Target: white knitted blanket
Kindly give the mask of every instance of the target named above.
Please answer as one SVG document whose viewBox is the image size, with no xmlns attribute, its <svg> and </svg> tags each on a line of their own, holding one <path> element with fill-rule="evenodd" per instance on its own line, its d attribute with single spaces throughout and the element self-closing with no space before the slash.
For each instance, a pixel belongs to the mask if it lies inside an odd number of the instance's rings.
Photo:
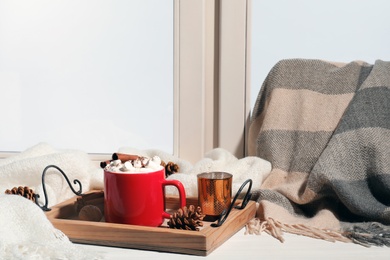
<svg viewBox="0 0 390 260">
<path fill-rule="evenodd" d="M 92 188 L 91 184 L 98 182 L 93 180 L 98 177 L 97 168 L 92 166 L 88 154 L 79 151 L 67 150 L 58 150 L 45 143 L 41 143 L 26 150 L 14 156 L 0 160 L 0 255 L 0 259 L 100 259 L 95 254 L 76 248 L 62 232 L 54 228 L 41 209 L 32 202 L 20 196 L 4 194 L 5 190 L 21 186 L 28 186 L 41 196 L 39 200 L 43 205 L 45 201 L 42 186 L 42 173 L 45 167 L 52 164 L 61 168 L 67 174 L 72 184 L 74 179 L 78 179 L 82 184 L 84 192 Z M 54 170 L 48 170 L 45 176 L 45 182 L 48 198 L 48 208 L 74 196 L 60 172 Z M 74 188 L 79 191 L 79 186 Z"/>
<path fill-rule="evenodd" d="M 87 153 L 74 150 L 58 150 L 45 143 L 40 143 L 14 156 L 1 160 L 0 161 L 0 259 L 101 259 L 102 257 L 94 252 L 90 252 L 77 247 L 60 231 L 54 228 L 41 209 L 30 201 L 20 196 L 8 195 L 3 194 L 5 190 L 20 186 L 28 186 L 40 195 L 41 204 L 45 203 L 42 186 L 42 172 L 47 165 L 55 165 L 62 169 L 72 183 L 74 179 L 78 179 L 82 184 L 83 192 L 93 189 L 103 189 L 103 171 L 91 161 Z M 126 147 L 120 148 L 117 152 L 150 156 L 158 155 L 164 161 L 172 161 L 179 165 L 180 169 L 179 173 L 173 174 L 169 178 L 181 180 L 185 188 L 187 196 L 197 196 L 197 187 L 196 174 L 207 171 L 225 171 L 233 174 L 233 195 L 243 182 L 249 178 L 253 180 L 253 189 L 259 188 L 263 180 L 271 170 L 270 163 L 257 157 L 249 157 L 238 159 L 228 152 L 222 149 L 215 149 L 206 154 L 204 158 L 193 165 L 184 160 L 158 150 L 141 150 Z M 47 191 L 49 208 L 54 205 L 75 196 L 60 172 L 52 168 L 45 173 L 45 184 Z M 167 194 L 177 194 L 176 188 L 167 188 Z M 74 184 L 74 189 L 79 190 L 78 186 Z"/>
<path fill-rule="evenodd" d="M 162 151 L 156 150 L 138 150 L 133 148 L 126 147 L 120 148 L 118 152 L 122 153 L 135 154 L 143 156 L 151 156 L 156 155 L 160 157 L 163 161 L 167 162 L 172 161 L 179 165 L 179 172 L 169 176 L 168 179 L 176 179 L 182 182 L 185 188 L 187 197 L 197 197 L 197 174 L 210 171 L 224 171 L 232 174 L 233 176 L 232 192 L 234 196 L 244 181 L 251 178 L 253 182 L 252 189 L 254 190 L 259 189 L 264 179 L 271 171 L 271 165 L 269 162 L 258 157 L 252 156 L 239 159 L 224 149 L 220 148 L 216 148 L 205 154 L 203 158 L 194 164 L 192 164 L 185 160 L 171 155 Z M 175 187 L 167 187 L 166 192 L 169 195 L 177 195 L 178 193 Z"/>
</svg>

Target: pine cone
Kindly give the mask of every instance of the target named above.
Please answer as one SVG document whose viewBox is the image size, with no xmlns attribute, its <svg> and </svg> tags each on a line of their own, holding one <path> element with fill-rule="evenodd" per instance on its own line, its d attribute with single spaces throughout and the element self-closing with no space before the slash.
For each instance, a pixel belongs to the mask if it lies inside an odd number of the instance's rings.
<svg viewBox="0 0 390 260">
<path fill-rule="evenodd" d="M 173 162 L 171 162 L 171 161 L 166 164 L 166 163 L 162 161 L 161 164 L 165 169 L 165 173 L 166 177 L 170 176 L 170 175 L 178 172 L 179 170 L 179 166 Z"/>
<path fill-rule="evenodd" d="M 167 222 L 169 228 L 174 229 L 188 230 L 199 231 L 199 227 L 200 227 L 204 226 L 203 225 L 202 219 L 206 216 L 202 214 L 202 211 L 200 207 L 196 207 L 193 205 L 188 206 L 190 207 L 184 207 L 179 209 L 172 214 L 169 221 Z"/>
<path fill-rule="evenodd" d="M 19 186 L 20 187 L 15 187 L 10 190 L 8 188 L 5 192 L 5 194 L 9 194 L 18 195 L 22 196 L 34 202 L 35 202 L 35 194 L 33 190 L 26 186 L 25 187 Z"/>
</svg>

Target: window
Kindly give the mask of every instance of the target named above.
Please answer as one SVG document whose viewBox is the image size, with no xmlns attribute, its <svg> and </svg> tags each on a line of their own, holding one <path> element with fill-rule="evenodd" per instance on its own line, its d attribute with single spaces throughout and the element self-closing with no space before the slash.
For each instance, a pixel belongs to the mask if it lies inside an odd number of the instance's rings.
<svg viewBox="0 0 390 260">
<path fill-rule="evenodd" d="M 372 63 L 377 59 L 390 60 L 390 53 L 388 49 L 390 42 L 389 30 L 390 26 L 387 16 L 387 11 L 390 6 L 389 2 L 385 0 L 361 1 L 346 0 L 318 1 L 302 0 L 298 1 L 278 0 L 274 1 L 258 0 L 252 0 L 252 29 L 251 80 L 252 84 L 251 101 L 253 106 L 262 83 L 270 70 L 279 60 L 289 58 L 305 58 L 320 59 L 346 63 L 356 60 L 360 60 Z"/>
<path fill-rule="evenodd" d="M 44 0 L 30 1 L 17 1 L 7 0 L 0 2 L 0 86 L 1 95 L 0 110 L 3 123 L 0 129 L 0 146 L 2 151 L 21 151 L 39 142 L 47 142 L 59 148 L 80 149 L 90 153 L 110 153 L 123 146 L 136 147 L 142 149 L 156 148 L 172 153 L 174 148 L 173 123 L 173 79 L 174 0 L 148 0 L 130 1 L 122 0 L 106 1 L 86 0 L 48 1 Z"/>
<path fill-rule="evenodd" d="M 110 153 L 122 146 L 162 149 L 193 162 L 202 158 L 206 152 L 216 147 L 222 147 L 239 157 L 244 156 L 245 126 L 249 111 L 247 104 L 248 92 L 248 17 L 251 0 L 226 0 L 222 1 L 190 0 L 91 1 L 14 1 L 0 1 L 0 37 L 7 41 L 0 41 L 0 86 L 5 102 L 0 104 L 0 112 L 8 127 L 0 129 L 0 151 L 21 151 L 38 142 L 46 141 L 62 148 L 78 148 L 89 152 Z M 159 57 L 155 49 L 162 47 L 167 58 Z M 25 44 L 16 47 L 12 40 Z M 143 58 L 132 64 L 138 54 Z M 165 14 L 160 19 L 154 12 Z M 25 38 L 18 38 L 21 32 L 25 33 Z M 135 3 L 139 3 L 140 7 L 130 7 Z M 42 27 L 34 27 L 39 20 Z M 23 29 L 23 22 L 30 29 Z M 30 87 L 34 82 L 36 89 Z M 43 37 L 45 31 L 50 34 Z"/>
</svg>

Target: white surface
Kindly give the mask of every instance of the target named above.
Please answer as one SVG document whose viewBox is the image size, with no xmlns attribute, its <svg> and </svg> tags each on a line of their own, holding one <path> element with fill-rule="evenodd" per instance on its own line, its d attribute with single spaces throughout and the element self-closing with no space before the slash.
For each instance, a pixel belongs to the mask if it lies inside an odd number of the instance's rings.
<svg viewBox="0 0 390 260">
<path fill-rule="evenodd" d="M 265 233 L 258 235 L 245 235 L 245 229 L 243 228 L 232 237 L 215 250 L 205 257 L 170 253 L 149 251 L 130 249 L 85 245 L 79 244 L 76 246 L 96 251 L 96 255 L 100 255 L 105 259 L 168 259 L 172 260 L 177 259 L 205 259 L 209 260 L 236 259 L 248 260 L 255 259 L 390 259 L 390 248 L 383 247 L 372 247 L 368 248 L 355 244 L 338 242 L 334 243 L 290 234 L 284 234 L 285 242 L 282 243 L 269 235 Z"/>
</svg>

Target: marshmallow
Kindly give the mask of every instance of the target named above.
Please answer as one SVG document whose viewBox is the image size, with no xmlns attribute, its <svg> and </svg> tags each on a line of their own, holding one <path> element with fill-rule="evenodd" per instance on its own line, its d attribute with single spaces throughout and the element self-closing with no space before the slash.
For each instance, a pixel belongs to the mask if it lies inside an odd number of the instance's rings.
<svg viewBox="0 0 390 260">
<path fill-rule="evenodd" d="M 112 166 L 120 166 L 122 164 L 121 160 L 117 159 L 118 160 L 114 160 L 109 164 L 112 164 Z"/>
<path fill-rule="evenodd" d="M 149 158 L 143 157 L 142 159 L 141 157 L 141 162 L 142 166 L 147 167 L 150 160 Z"/>
<path fill-rule="evenodd" d="M 161 165 L 161 158 L 157 156 L 153 156 L 151 160 L 153 162 L 158 165 Z"/>
<path fill-rule="evenodd" d="M 132 161 L 126 161 L 120 169 L 122 170 L 120 171 L 126 171 L 124 172 L 128 171 L 131 171 L 135 169 L 131 162 Z"/>
<path fill-rule="evenodd" d="M 159 169 L 161 165 L 159 164 L 158 164 L 152 160 L 150 160 L 148 164 L 148 168 L 157 170 L 158 169 Z"/>
<path fill-rule="evenodd" d="M 133 161 L 133 164 L 134 168 L 142 168 L 142 163 L 140 159 L 137 159 Z"/>
<path fill-rule="evenodd" d="M 111 162 L 104 169 L 111 172 L 123 173 L 127 172 L 132 172 L 136 173 L 139 172 L 146 173 L 151 172 L 162 169 L 164 167 L 162 166 L 161 165 L 161 159 L 157 156 L 152 157 L 154 158 L 142 157 L 138 158 L 138 159 L 126 161 L 127 162 L 122 163 L 122 161 L 118 159 Z"/>
</svg>

